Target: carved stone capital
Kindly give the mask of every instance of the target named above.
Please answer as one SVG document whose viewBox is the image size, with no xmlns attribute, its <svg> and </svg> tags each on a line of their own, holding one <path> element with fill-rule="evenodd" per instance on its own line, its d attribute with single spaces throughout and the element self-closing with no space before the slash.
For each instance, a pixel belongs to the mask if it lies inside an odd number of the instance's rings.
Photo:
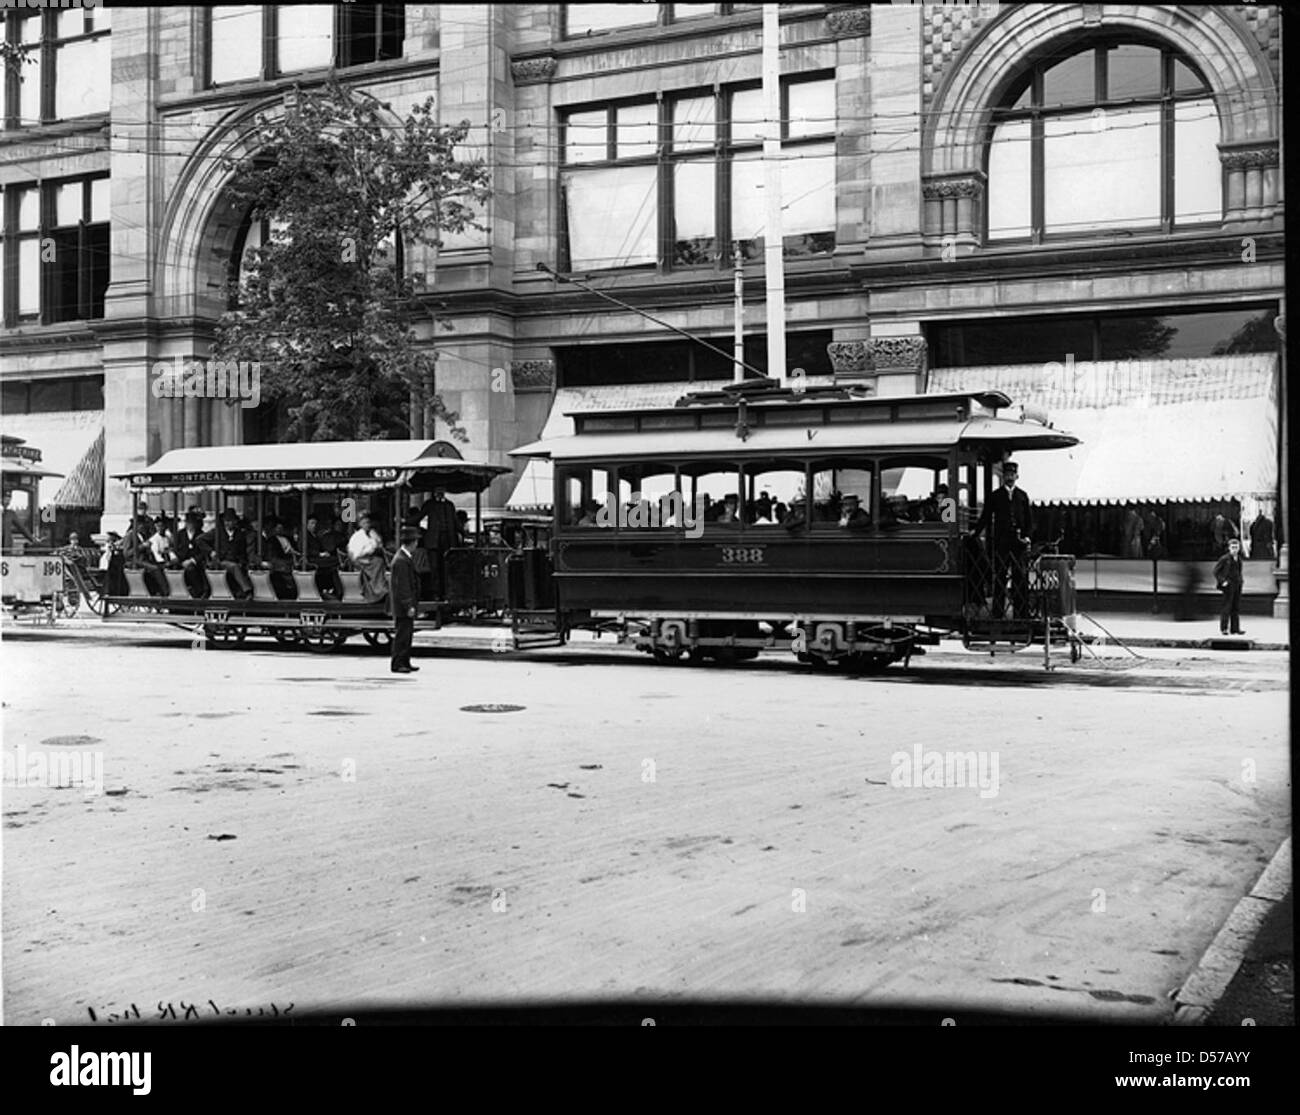
<svg viewBox="0 0 1300 1115">
<path fill-rule="evenodd" d="M 922 195 L 927 200 L 954 198 L 979 198 L 984 188 L 982 177 L 972 174 L 953 177 L 930 179 L 922 183 Z"/>
<path fill-rule="evenodd" d="M 556 72 L 558 64 L 555 56 L 542 57 L 520 60 L 511 63 L 511 72 L 516 85 L 532 84 L 546 82 L 552 79 Z"/>
<path fill-rule="evenodd" d="M 1275 142 L 1248 146 L 1229 148 L 1220 148 L 1221 163 L 1228 169 L 1245 169 L 1275 167 L 1279 165 L 1279 150 Z"/>
<path fill-rule="evenodd" d="M 927 344 L 923 336 L 874 337 L 866 342 L 871 368 L 875 373 L 890 372 L 920 373 L 926 368 Z"/>
<path fill-rule="evenodd" d="M 510 367 L 512 382 L 515 391 L 548 391 L 554 388 L 555 380 L 555 361 L 552 359 L 512 360 Z"/>
<path fill-rule="evenodd" d="M 852 8 L 831 10 L 826 16 L 826 27 L 831 34 L 838 38 L 869 34 L 871 27 L 871 7 L 856 7 Z"/>
<path fill-rule="evenodd" d="M 855 341 L 833 342 L 827 345 L 827 351 L 831 361 L 833 372 L 838 375 L 847 374 L 864 374 L 869 370 L 866 343 L 860 340 Z"/>
</svg>

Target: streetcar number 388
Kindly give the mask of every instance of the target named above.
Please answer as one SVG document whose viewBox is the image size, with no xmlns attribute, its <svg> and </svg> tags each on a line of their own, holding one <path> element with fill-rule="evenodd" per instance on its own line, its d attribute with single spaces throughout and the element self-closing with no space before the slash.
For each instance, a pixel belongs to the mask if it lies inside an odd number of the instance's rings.
<svg viewBox="0 0 1300 1115">
<path fill-rule="evenodd" d="M 750 548 L 736 547 L 720 547 L 722 556 L 722 562 L 726 564 L 749 564 L 762 563 L 764 559 L 763 554 L 763 549 L 759 547 Z"/>
</svg>

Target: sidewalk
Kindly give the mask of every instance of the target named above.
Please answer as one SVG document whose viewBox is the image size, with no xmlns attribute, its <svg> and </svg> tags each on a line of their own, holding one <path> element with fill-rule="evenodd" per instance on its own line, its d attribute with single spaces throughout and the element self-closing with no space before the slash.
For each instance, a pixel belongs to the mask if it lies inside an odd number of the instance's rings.
<svg viewBox="0 0 1300 1115">
<path fill-rule="evenodd" d="M 1154 615 L 1138 612 L 1081 612 L 1077 629 L 1081 635 L 1098 637 L 1108 635 L 1131 647 L 1184 647 L 1204 649 L 1227 649 L 1284 651 L 1290 648 L 1290 620 L 1251 615 L 1242 617 L 1243 637 L 1220 636 L 1217 615 L 1207 614 L 1198 620 L 1185 622 L 1177 621 L 1168 613 Z"/>
</svg>

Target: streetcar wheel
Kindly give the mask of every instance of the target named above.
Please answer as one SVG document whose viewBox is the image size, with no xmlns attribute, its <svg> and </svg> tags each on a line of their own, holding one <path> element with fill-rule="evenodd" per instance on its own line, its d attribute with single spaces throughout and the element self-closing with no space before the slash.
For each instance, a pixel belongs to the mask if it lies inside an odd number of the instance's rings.
<svg viewBox="0 0 1300 1115">
<path fill-rule="evenodd" d="M 300 632 L 294 629 L 275 627 L 268 629 L 277 643 L 288 646 L 298 645 L 301 641 Z"/>
<path fill-rule="evenodd" d="M 854 674 L 865 675 L 873 675 L 882 673 L 895 660 L 894 656 L 887 654 L 874 654 L 862 653 L 854 656 L 850 665 Z"/>
<path fill-rule="evenodd" d="M 679 647 L 675 648 L 655 647 L 653 651 L 653 658 L 657 665 L 681 665 L 685 660 L 686 653 L 685 648 Z"/>
</svg>

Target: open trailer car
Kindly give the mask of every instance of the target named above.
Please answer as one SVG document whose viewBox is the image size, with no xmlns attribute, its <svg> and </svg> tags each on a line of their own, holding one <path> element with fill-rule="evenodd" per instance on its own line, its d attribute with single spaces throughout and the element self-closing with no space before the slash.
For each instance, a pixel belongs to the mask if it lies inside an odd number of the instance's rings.
<svg viewBox="0 0 1300 1115">
<path fill-rule="evenodd" d="M 65 558 L 50 550 L 43 535 L 39 498 L 40 479 L 62 476 L 43 465 L 41 452 L 18 437 L 3 435 L 0 445 L 0 473 L 3 477 L 4 521 L 3 543 L 0 554 L 0 598 L 6 611 L 15 616 L 37 614 L 52 623 L 62 609 L 65 573 Z"/>
<path fill-rule="evenodd" d="M 494 610 L 483 602 L 496 599 L 485 583 L 493 580 L 497 570 L 526 559 L 508 545 L 490 546 L 480 524 L 481 493 L 510 468 L 463 460 L 454 445 L 439 441 L 384 440 L 210 447 L 172 450 L 143 470 L 117 477 L 128 484 L 134 508 L 138 499 L 150 504 L 150 511 L 166 510 L 181 523 L 189 506 L 199 506 L 214 524 L 229 506 L 261 524 L 269 514 L 297 526 L 305 538 L 309 516 L 318 518 L 321 532 L 337 514 L 350 530 L 364 514 L 372 515 L 389 545 L 410 509 L 438 487 L 450 495 L 475 493 L 475 538 L 482 544 L 454 549 L 447 557 L 446 589 L 420 601 L 416 629 L 438 628 L 450 614 Z M 365 599 L 358 571 L 341 570 L 342 597 L 333 600 L 319 590 L 315 567 L 299 557 L 293 570 L 293 593 L 277 592 L 270 573 L 260 565 L 266 540 L 258 533 L 258 559 L 247 571 L 254 589 L 251 597 L 239 600 L 225 571 L 214 558 L 202 572 L 206 590 L 196 595 L 180 569 L 164 569 L 168 593 L 152 592 L 141 567 L 124 569 L 129 592 L 109 597 L 104 621 L 117 624 L 167 622 L 202 632 L 209 644 L 241 644 L 250 636 L 268 635 L 278 642 L 329 651 L 358 633 L 374 646 L 387 645 L 394 630 L 387 599 Z"/>
<path fill-rule="evenodd" d="M 526 445 L 514 453 L 550 461 L 554 480 L 554 573 L 561 628 L 606 627 L 666 663 L 749 659 L 765 648 L 789 649 L 807 663 L 873 670 L 903 660 L 944 636 L 960 637 L 969 649 L 1019 649 L 1067 645 L 1075 659 L 1073 557 L 1027 551 L 1017 555 L 1020 589 L 1008 566 L 971 535 L 1002 462 L 1021 453 L 1026 486 L 1032 492 L 1033 454 L 1077 445 L 1078 439 L 1051 426 L 1044 415 L 1028 414 L 999 392 L 883 398 L 854 387 L 784 388 L 767 379 L 684 395 L 672 408 L 574 413 L 575 434 Z"/>
</svg>

